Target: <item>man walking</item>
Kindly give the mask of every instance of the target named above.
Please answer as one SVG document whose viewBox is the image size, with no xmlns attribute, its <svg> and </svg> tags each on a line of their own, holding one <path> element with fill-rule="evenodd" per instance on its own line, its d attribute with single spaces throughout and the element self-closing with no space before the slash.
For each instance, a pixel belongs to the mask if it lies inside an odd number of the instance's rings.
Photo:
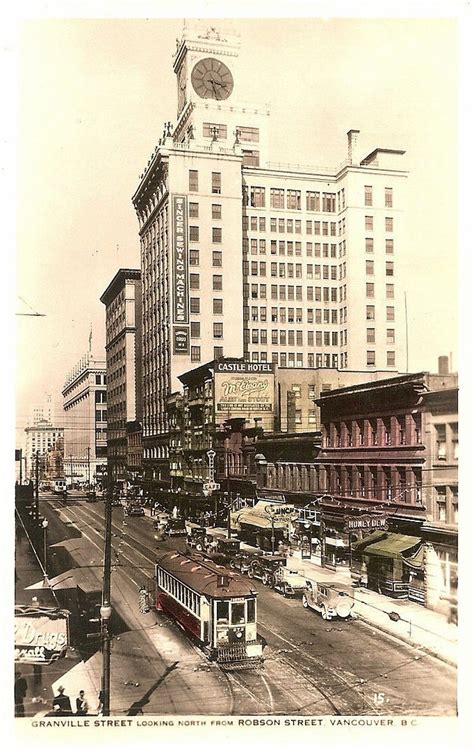
<svg viewBox="0 0 474 751">
<path fill-rule="evenodd" d="M 24 699 L 26 695 L 27 691 L 27 680 L 23 677 L 19 671 L 16 671 L 15 674 L 14 691 L 15 709 L 15 717 L 25 717 L 24 704 Z"/>
<path fill-rule="evenodd" d="M 71 704 L 69 697 L 64 693 L 65 689 L 61 684 L 58 688 L 58 695 L 54 697 L 52 705 L 54 710 L 56 711 L 56 715 L 61 716 L 67 716 L 72 715 L 72 711 Z"/>
</svg>

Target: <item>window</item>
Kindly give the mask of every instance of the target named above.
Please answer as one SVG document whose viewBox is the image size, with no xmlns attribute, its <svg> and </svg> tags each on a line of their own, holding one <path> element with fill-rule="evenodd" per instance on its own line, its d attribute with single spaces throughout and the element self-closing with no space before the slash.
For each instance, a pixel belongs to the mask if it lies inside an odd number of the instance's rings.
<svg viewBox="0 0 474 751">
<path fill-rule="evenodd" d="M 394 272 L 394 263 L 390 261 L 387 261 L 386 264 L 386 275 L 393 276 Z"/>
<path fill-rule="evenodd" d="M 199 314 L 200 312 L 200 298 L 191 297 L 190 300 L 190 312 L 195 314 Z"/>
<path fill-rule="evenodd" d="M 200 322 L 191 322 L 191 338 L 200 338 Z"/>
<path fill-rule="evenodd" d="M 306 191 L 306 211 L 320 211 L 320 193 L 318 192 Z"/>
<path fill-rule="evenodd" d="M 259 231 L 261 232 L 265 232 L 266 228 L 266 218 L 264 217 L 259 217 Z"/>
<path fill-rule="evenodd" d="M 192 345 L 191 348 L 191 361 L 194 362 L 199 362 L 201 358 L 201 350 L 200 346 Z"/>
<path fill-rule="evenodd" d="M 365 264 L 366 268 L 366 274 L 369 275 L 373 275 L 374 273 L 374 261 L 372 260 L 366 260 Z"/>
<path fill-rule="evenodd" d="M 250 190 L 250 205 L 253 207 L 265 207 L 265 187 L 256 187 L 252 186 Z"/>
<path fill-rule="evenodd" d="M 366 308 L 366 319 L 369 320 L 375 320 L 375 306 L 371 305 L 367 305 Z"/>
<path fill-rule="evenodd" d="M 437 517 L 439 521 L 446 522 L 446 487 L 436 487 L 435 490 L 436 507 Z"/>
<path fill-rule="evenodd" d="M 223 300 L 221 299 L 213 299 L 213 313 L 216 314 L 222 314 L 223 312 Z"/>
<path fill-rule="evenodd" d="M 395 342 L 395 329 L 391 328 L 386 330 L 386 340 L 387 344 L 394 344 Z"/>
<path fill-rule="evenodd" d="M 367 343 L 375 343 L 375 328 L 368 328 L 367 331 L 367 337 L 366 339 Z"/>
<path fill-rule="evenodd" d="M 197 192 L 199 190 L 198 171 L 196 170 L 189 170 L 189 191 L 193 192 Z"/>
<path fill-rule="evenodd" d="M 189 229 L 189 233 L 190 241 L 193 242 L 199 242 L 199 227 L 197 226 L 190 226 Z"/>
<path fill-rule="evenodd" d="M 396 361 L 395 355 L 395 351 L 387 351 L 387 367 L 395 367 Z"/>
<path fill-rule="evenodd" d="M 200 285 L 200 279 L 199 274 L 194 273 L 190 273 L 190 288 L 193 289 L 199 289 Z"/>
<path fill-rule="evenodd" d="M 211 208 L 212 214 L 212 219 L 216 219 L 220 220 L 222 217 L 222 208 L 221 204 L 212 204 L 212 210 Z"/>
<path fill-rule="evenodd" d="M 282 209 L 284 208 L 284 190 L 280 189 L 270 188 L 270 204 L 271 208 Z"/>
<path fill-rule="evenodd" d="M 189 217 L 194 218 L 198 218 L 199 216 L 199 204 L 194 202 L 190 202 L 189 205 Z"/>
<path fill-rule="evenodd" d="M 229 601 L 217 601 L 216 606 L 217 604 L 216 613 L 216 618 L 218 623 L 225 623 L 225 624 L 229 623 Z"/>
<path fill-rule="evenodd" d="M 450 423 L 451 434 L 451 438 L 452 456 L 454 460 L 458 460 L 458 423 Z"/>
<path fill-rule="evenodd" d="M 366 283 L 366 296 L 369 298 L 373 298 L 374 296 L 374 291 L 375 285 L 372 283 Z"/>
<path fill-rule="evenodd" d="M 386 320 L 391 321 L 395 320 L 395 308 L 392 306 L 387 306 L 386 309 Z"/>
<path fill-rule="evenodd" d="M 373 199 L 372 186 L 364 186 L 364 200 L 365 206 L 372 206 L 373 204 Z"/>
<path fill-rule="evenodd" d="M 212 172 L 211 177 L 211 190 L 212 194 L 220 194 L 221 192 L 221 173 L 219 172 Z"/>
<path fill-rule="evenodd" d="M 199 250 L 194 249 L 190 249 L 189 254 L 190 252 L 189 258 L 189 262 L 191 266 L 195 266 L 199 265 Z"/>
<path fill-rule="evenodd" d="M 248 166 L 259 167 L 260 155 L 258 150 L 254 150 L 242 149 L 243 162 L 243 166 Z"/>
<path fill-rule="evenodd" d="M 222 228 L 218 228 L 214 227 L 212 229 L 212 242 L 215 243 L 222 243 Z"/>
<path fill-rule="evenodd" d="M 372 253 L 374 250 L 374 243 L 373 238 L 365 238 L 365 248 L 366 252 L 368 252 Z"/>
<path fill-rule="evenodd" d="M 391 217 L 385 217 L 385 231 L 388 232 L 393 232 L 393 218 Z"/>
<path fill-rule="evenodd" d="M 298 210 L 301 209 L 301 191 L 297 190 L 293 190 L 289 189 L 287 192 L 287 209 L 294 209 Z"/>
<path fill-rule="evenodd" d="M 386 239 L 385 242 L 385 249 L 387 254 L 393 254 L 394 250 L 394 243 L 393 239 Z"/>
<path fill-rule="evenodd" d="M 214 338 L 222 339 L 223 337 L 223 323 L 221 322 L 214 322 L 213 325 L 213 334 Z"/>
<path fill-rule="evenodd" d="M 259 129 L 254 127 L 244 126 L 237 126 L 237 129 L 240 141 L 251 142 L 259 142 Z"/>
<path fill-rule="evenodd" d="M 225 124 L 221 124 L 204 122 L 203 125 L 203 137 L 208 138 L 212 138 L 215 136 L 218 138 L 227 138 L 227 127 Z"/>
<path fill-rule="evenodd" d="M 390 187 L 386 187 L 385 190 L 385 207 L 388 208 L 392 208 L 393 206 L 393 189 Z"/>
<path fill-rule="evenodd" d="M 336 212 L 336 193 L 322 193 L 322 212 Z"/>
<path fill-rule="evenodd" d="M 368 231 L 373 231 L 373 216 L 365 216 L 365 230 Z"/>
<path fill-rule="evenodd" d="M 220 251 L 213 251 L 212 254 L 212 265 L 215 267 L 221 267 L 222 265 L 222 252 Z"/>
<path fill-rule="evenodd" d="M 375 351 L 367 351 L 367 366 L 375 366 Z"/>
<path fill-rule="evenodd" d="M 386 284 L 386 297 L 389 299 L 393 299 L 394 297 L 394 284 Z"/>
<path fill-rule="evenodd" d="M 437 447 L 436 452 L 436 456 L 438 460 L 446 460 L 446 425 L 435 425 L 436 439 L 436 445 Z"/>
</svg>

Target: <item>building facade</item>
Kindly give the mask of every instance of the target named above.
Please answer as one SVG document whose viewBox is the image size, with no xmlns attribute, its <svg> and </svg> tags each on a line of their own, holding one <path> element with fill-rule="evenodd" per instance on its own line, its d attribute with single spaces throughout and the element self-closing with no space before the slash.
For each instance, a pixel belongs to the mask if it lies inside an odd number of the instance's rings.
<svg viewBox="0 0 474 751">
<path fill-rule="evenodd" d="M 69 485 L 77 483 L 103 484 L 106 480 L 107 450 L 107 410 L 105 361 L 96 359 L 88 352 L 77 364 L 67 377 L 62 391 L 64 415 L 64 474 Z"/>
<path fill-rule="evenodd" d="M 110 483 L 124 483 L 129 479 L 138 479 L 141 472 L 142 371 L 142 305 L 141 272 L 135 269 L 119 269 L 100 299 L 105 306 L 106 320 L 106 362 L 107 384 L 107 441 L 108 475 Z"/>
<path fill-rule="evenodd" d="M 403 286 L 397 258 L 403 253 L 403 214 L 406 177 L 401 151 L 378 148 L 366 156 L 359 154 L 358 131 L 349 131 L 346 159 L 333 168 L 298 168 L 269 162 L 268 141 L 269 107 L 246 103 L 239 71 L 239 40 L 230 34 L 187 28 L 176 50 L 173 66 L 177 82 L 178 104 L 176 124 L 166 124 L 163 136 L 149 159 L 133 197 L 139 225 L 143 295 L 144 464 L 152 477 L 169 485 L 169 455 L 166 399 L 179 388 L 178 376 L 203 363 L 226 356 L 293 369 L 326 367 L 342 370 L 398 370 L 404 348 L 399 294 Z"/>
<path fill-rule="evenodd" d="M 35 425 L 25 428 L 25 450 L 26 476 L 30 479 L 34 480 L 36 476 L 36 464 L 38 460 L 38 474 L 40 479 L 44 479 L 47 475 L 47 457 L 49 452 L 62 446 L 64 433 L 63 428 L 55 427 L 47 421 L 43 421 L 39 419 Z"/>
</svg>

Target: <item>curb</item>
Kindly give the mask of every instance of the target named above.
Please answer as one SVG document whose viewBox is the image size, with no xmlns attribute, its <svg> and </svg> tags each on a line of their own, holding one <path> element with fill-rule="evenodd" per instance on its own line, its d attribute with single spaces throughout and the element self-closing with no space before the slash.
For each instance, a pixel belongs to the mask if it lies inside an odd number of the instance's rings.
<svg viewBox="0 0 474 751">
<path fill-rule="evenodd" d="M 391 630 L 377 624 L 375 624 L 371 621 L 356 613 L 357 620 L 362 622 L 366 625 L 408 645 L 412 647 L 418 648 L 428 655 L 433 657 L 456 669 L 458 668 L 458 664 L 449 658 L 429 648 L 410 640 L 402 635 L 394 634 Z"/>
</svg>

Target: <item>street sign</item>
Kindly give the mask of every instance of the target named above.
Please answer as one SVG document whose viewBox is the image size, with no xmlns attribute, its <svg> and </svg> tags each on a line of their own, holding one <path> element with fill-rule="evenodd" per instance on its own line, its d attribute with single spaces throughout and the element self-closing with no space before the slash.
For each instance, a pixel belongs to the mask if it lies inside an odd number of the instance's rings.
<svg viewBox="0 0 474 751">
<path fill-rule="evenodd" d="M 220 487 L 220 483 L 212 482 L 208 482 L 204 484 L 203 485 L 203 490 L 206 491 L 211 491 L 218 490 Z"/>
</svg>

